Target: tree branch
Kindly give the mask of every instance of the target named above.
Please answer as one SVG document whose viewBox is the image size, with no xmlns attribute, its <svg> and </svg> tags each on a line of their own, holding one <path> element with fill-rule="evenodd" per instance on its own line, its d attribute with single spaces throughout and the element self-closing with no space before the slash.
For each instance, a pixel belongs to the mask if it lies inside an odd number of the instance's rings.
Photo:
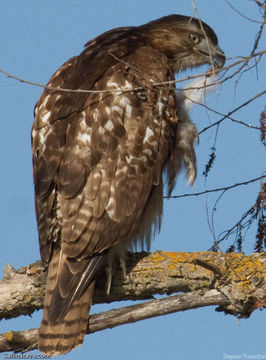
<svg viewBox="0 0 266 360">
<path fill-rule="evenodd" d="M 256 0 L 251 0 L 254 1 L 262 10 L 263 8 L 266 12 L 266 6 L 261 3 L 260 1 Z"/>
<path fill-rule="evenodd" d="M 242 108 L 246 106 L 250 103 L 254 101 L 260 97 L 266 94 L 266 90 L 263 91 L 255 95 L 251 98 L 246 101 L 231 111 L 229 112 L 219 120 L 206 127 L 198 133 L 201 134 L 207 130 L 217 125 L 218 125 L 227 118 L 229 118 L 232 114 L 236 112 Z"/>
<path fill-rule="evenodd" d="M 244 185 L 248 185 L 249 184 L 260 180 L 261 182 L 263 178 L 266 178 L 266 175 L 260 175 L 262 176 L 253 179 L 247 180 L 246 181 L 223 187 L 214 189 L 208 189 L 200 192 L 194 193 L 189 193 L 178 195 L 176 195 L 164 196 L 164 198 L 170 199 L 175 199 L 185 197 L 198 196 L 209 193 L 215 192 L 226 191 L 230 189 Z"/>
<path fill-rule="evenodd" d="M 37 82 L 27 80 L 15 75 L 10 73 L 2 68 L 0 68 L 0 72 L 10 78 L 22 83 L 43 88 L 62 92 L 79 93 L 114 93 L 138 91 L 144 88 L 143 87 L 139 87 L 127 90 L 126 89 L 116 90 L 117 89 L 109 90 L 104 89 L 100 90 L 80 89 L 71 89 L 56 87 L 54 87 Z M 249 62 L 253 58 L 257 57 L 257 56 L 261 57 L 266 54 L 266 50 L 263 50 L 245 57 L 242 57 L 237 61 L 220 69 L 219 68 L 219 72 L 228 70 L 236 66 L 241 64 L 240 68 L 237 69 L 234 73 L 222 80 L 216 82 L 217 85 L 221 84 L 230 79 L 239 73 Z M 198 78 L 204 77 L 213 73 L 213 69 L 211 69 L 206 72 L 199 74 L 185 77 L 185 78 L 174 80 L 156 83 L 153 84 L 153 86 L 162 86 L 182 82 L 193 79 Z M 189 88 L 181 89 L 179 90 L 184 90 L 191 89 Z M 213 84 L 205 86 L 213 86 Z M 197 87 L 193 88 L 197 90 Z"/>
<path fill-rule="evenodd" d="M 230 302 L 227 297 L 216 290 L 210 290 L 203 294 L 201 290 L 185 294 L 172 296 L 158 300 L 153 300 L 148 302 L 119 309 L 115 309 L 90 316 L 87 332 L 88 334 L 126 324 L 131 323 L 150 318 L 186 310 L 213 305 L 228 306 Z M 0 352 L 15 351 L 23 351 L 24 349 L 28 349 L 32 350 L 38 348 L 38 329 L 29 329 L 31 330 L 19 331 L 9 331 L 4 334 L 0 335 Z"/>
<path fill-rule="evenodd" d="M 175 253 L 158 251 L 151 254 L 145 253 L 129 254 L 126 265 L 128 271 L 124 275 L 119 267 L 112 269 L 116 275 L 113 282 L 110 295 L 105 295 L 106 283 L 106 275 L 104 270 L 98 279 L 93 303 L 108 302 L 129 299 L 134 300 L 154 298 L 154 294 L 170 294 L 180 292 L 186 293 L 150 301 L 90 316 L 87 333 L 90 333 L 117 326 L 157 316 L 204 306 L 215 305 L 219 306 L 217 310 L 232 314 L 239 317 L 248 317 L 257 307 L 266 306 L 266 290 L 264 285 L 266 278 L 266 254 L 254 254 L 250 256 L 233 253 L 228 254 L 207 252 L 193 253 Z M 45 274 L 39 261 L 26 267 L 15 270 L 8 264 L 5 270 L 4 277 L 0 282 L 0 318 L 9 318 L 18 316 L 22 314 L 29 314 L 43 306 Z M 38 328 L 24 331 L 10 331 L 0 336 L 0 352 L 11 351 L 18 351 L 36 348 L 38 341 Z"/>
<path fill-rule="evenodd" d="M 251 18 L 247 16 L 241 12 L 228 1 L 230 0 L 225 0 L 228 5 L 236 12 L 241 16 L 246 19 L 252 22 L 259 23 L 261 24 L 261 21 L 256 20 Z"/>
</svg>

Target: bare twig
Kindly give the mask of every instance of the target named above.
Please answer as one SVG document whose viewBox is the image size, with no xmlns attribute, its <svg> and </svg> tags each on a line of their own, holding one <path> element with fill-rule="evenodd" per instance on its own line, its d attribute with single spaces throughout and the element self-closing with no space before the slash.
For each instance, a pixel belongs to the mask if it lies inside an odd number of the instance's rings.
<svg viewBox="0 0 266 360">
<path fill-rule="evenodd" d="M 255 20 L 247 16 L 241 12 L 231 4 L 232 3 L 228 1 L 230 0 L 225 0 L 228 5 L 236 12 L 241 16 L 246 19 L 252 22 L 259 23 L 261 23 L 261 21 Z"/>
<path fill-rule="evenodd" d="M 247 127 L 251 129 L 253 129 L 261 131 L 261 127 L 254 126 L 250 124 L 244 122 L 231 117 L 232 116 L 228 116 L 228 114 L 225 114 L 214 109 L 208 106 L 204 103 L 204 104 L 200 102 L 197 102 L 187 96 L 186 96 L 190 101 L 196 104 L 205 108 L 205 109 L 210 111 L 218 115 L 220 115 L 224 117 L 225 119 L 227 118 L 233 122 L 234 122 Z"/>
<path fill-rule="evenodd" d="M 53 87 L 48 85 L 45 85 L 40 83 L 27 80 L 12 74 L 1 68 L 0 67 L 0 72 L 9 77 L 20 82 L 31 85 L 35 86 L 63 92 L 82 93 L 110 93 L 131 92 L 138 91 L 144 89 L 141 87 L 120 90 L 113 89 L 115 90 L 105 90 L 107 89 L 99 90 L 75 89 L 69 89 L 57 87 Z M 252 58 L 257 56 L 262 57 L 266 52 L 266 50 L 264 50 L 251 55 L 253 56 L 244 57 L 234 63 L 223 68 L 218 71 L 228 70 L 242 63 L 244 63 L 236 72 L 226 78 L 222 80 L 217 80 L 217 84 L 220 84 L 230 79 L 241 71 L 243 67 L 247 65 L 247 64 Z M 181 79 L 169 81 L 154 83 L 153 86 L 163 86 L 169 84 L 177 83 L 182 82 L 193 79 L 212 75 L 209 70 L 207 72 L 192 76 L 189 76 Z M 206 86 L 214 86 L 212 84 Z M 186 88 L 183 90 L 187 90 Z"/>
<path fill-rule="evenodd" d="M 256 0 L 251 0 L 254 1 L 262 10 L 263 8 L 266 12 L 266 6 L 261 3 L 260 1 Z"/>
<path fill-rule="evenodd" d="M 261 24 L 258 34 L 257 33 L 256 39 L 254 43 L 254 45 L 252 50 L 251 55 L 253 55 L 257 49 L 259 42 L 261 38 L 265 23 L 266 19 L 265 15 L 263 21 Z"/>
<path fill-rule="evenodd" d="M 242 239 L 241 232 L 245 227 L 247 232 L 247 230 L 248 230 L 255 219 L 262 219 L 262 221 L 264 217 L 263 214 L 263 210 L 265 210 L 265 206 L 264 201 L 266 185 L 265 183 L 261 183 L 261 191 L 257 197 L 256 201 L 255 202 L 241 217 L 239 221 L 235 224 L 228 230 L 224 231 L 220 236 L 220 238 L 210 250 L 214 250 L 214 248 L 217 248 L 217 245 L 226 239 L 233 234 L 236 234 L 236 240 L 241 242 L 240 243 L 242 244 Z M 264 227 L 264 240 L 265 238 L 265 226 Z M 240 235 L 240 240 L 239 238 Z M 264 224 L 265 225 L 265 221 Z"/>
<path fill-rule="evenodd" d="M 255 95 L 251 98 L 240 105 L 221 118 L 221 119 L 206 127 L 198 133 L 201 134 L 214 126 L 218 125 L 223 121 L 234 113 L 241 109 L 242 108 L 246 106 L 250 103 L 262 96 L 266 94 L 266 90 L 263 91 Z"/>
<path fill-rule="evenodd" d="M 213 189 L 209 189 L 201 192 L 193 193 L 189 193 L 180 195 L 170 196 L 166 196 L 163 198 L 173 198 L 173 199 L 185 197 L 197 196 L 209 193 L 215 192 L 226 191 L 230 189 L 244 185 L 247 185 L 256 181 L 258 181 L 266 177 L 266 175 L 261 175 L 261 176 L 256 178 L 232 185 L 224 187 Z"/>
<path fill-rule="evenodd" d="M 248 64 L 250 60 L 258 56 L 260 58 L 259 59 L 264 55 L 266 54 L 266 50 L 262 50 L 252 55 L 250 55 L 246 57 L 240 57 L 240 60 L 237 61 L 220 69 L 219 68 L 219 72 L 227 71 L 234 67 L 238 66 L 236 65 L 241 65 L 234 73 L 227 77 L 222 80 L 216 82 L 216 84 L 221 84 L 230 79 L 231 79 L 241 71 Z M 196 75 L 189 76 L 185 78 L 169 81 L 153 84 L 156 86 L 175 83 L 184 82 L 184 81 L 193 79 L 209 75 L 209 76 L 213 74 L 209 71 L 207 71 L 207 72 Z M 208 86 L 213 86 L 212 84 Z M 187 90 L 186 87 L 185 90 Z"/>
<path fill-rule="evenodd" d="M 199 21 L 201 30 L 203 33 L 207 43 L 209 56 L 211 65 L 211 70 L 213 75 L 215 75 L 215 66 L 213 58 L 211 54 L 211 48 L 209 39 L 207 35 L 203 26 L 201 18 L 195 3 L 194 0 L 191 0 L 193 6 L 193 10 L 197 16 L 197 17 Z"/>
<path fill-rule="evenodd" d="M 0 72 L 9 77 L 20 82 L 35 86 L 40 87 L 47 89 L 54 90 L 62 92 L 83 93 L 117 93 L 131 91 L 129 92 L 138 91 L 142 89 L 142 87 L 134 88 L 135 89 L 130 88 L 129 90 L 124 89 L 119 90 L 113 89 L 115 90 L 97 90 L 77 89 L 69 89 L 57 87 L 53 87 L 49 85 L 46 85 L 36 82 L 29 81 L 22 78 L 14 75 L 8 72 L 1 68 L 0 67 Z"/>
</svg>

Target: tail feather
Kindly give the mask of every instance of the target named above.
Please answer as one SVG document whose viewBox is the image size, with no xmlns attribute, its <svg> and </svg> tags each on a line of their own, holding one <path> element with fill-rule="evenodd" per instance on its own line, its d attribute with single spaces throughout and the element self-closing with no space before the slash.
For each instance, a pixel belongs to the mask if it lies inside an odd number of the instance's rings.
<svg viewBox="0 0 266 360">
<path fill-rule="evenodd" d="M 44 353 L 54 356 L 66 353 L 70 351 L 83 343 L 84 336 L 86 332 L 88 321 L 90 308 L 92 300 L 95 282 L 93 281 L 88 288 L 79 299 L 74 302 L 69 311 L 63 320 L 58 320 L 53 324 L 50 323 L 48 319 L 49 318 L 47 306 L 44 310 L 44 314 L 39 333 L 39 350 Z"/>
<path fill-rule="evenodd" d="M 44 353 L 50 355 L 58 355 L 66 353 L 70 351 L 82 343 L 87 327 L 90 308 L 92 301 L 95 283 L 95 274 L 103 262 L 104 255 L 82 261 L 79 264 L 70 262 L 60 251 L 54 253 L 49 265 L 44 306 L 43 319 L 39 331 L 39 350 Z M 63 282 L 71 278 L 72 273 L 72 278 L 69 284 Z M 79 272 L 77 270 L 80 265 Z"/>
<path fill-rule="evenodd" d="M 60 269 L 58 269 L 60 280 L 56 287 L 54 288 L 50 304 L 49 320 L 52 324 L 57 320 L 61 319 L 62 320 L 68 312 L 72 304 L 78 299 L 79 299 L 88 286 L 95 277 L 97 271 L 101 266 L 104 260 L 104 255 L 96 255 L 90 259 L 86 259 L 81 262 L 70 262 L 66 260 L 62 264 Z M 58 304 L 61 306 L 58 309 Z"/>
</svg>

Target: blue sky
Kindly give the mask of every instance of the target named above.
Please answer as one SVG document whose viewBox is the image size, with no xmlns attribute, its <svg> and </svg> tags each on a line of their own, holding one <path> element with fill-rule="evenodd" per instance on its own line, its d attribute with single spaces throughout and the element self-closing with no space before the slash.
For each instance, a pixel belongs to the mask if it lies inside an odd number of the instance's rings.
<svg viewBox="0 0 266 360">
<path fill-rule="evenodd" d="M 147 1 L 98 0 L 32 1 L 13 0 L 0 3 L 1 20 L 0 25 L 0 67 L 11 73 L 31 81 L 46 83 L 59 66 L 69 58 L 79 53 L 87 41 L 105 31 L 118 26 L 139 25 L 159 17 L 174 13 L 193 15 L 193 6 L 190 0 L 159 0 Z M 65 359 L 136 359 L 223 359 L 225 354 L 262 354 L 266 352 L 265 341 L 265 312 L 256 311 L 249 320 L 241 320 L 215 312 L 213 306 L 170 315 L 108 330 L 87 336 L 83 346 L 65 357 Z M 0 74 L 0 160 L 1 164 L 0 183 L 1 194 L 0 211 L 1 226 L 0 231 L 1 245 L 0 274 L 8 262 L 17 268 L 39 259 L 38 238 L 34 212 L 30 133 L 33 117 L 33 106 L 42 92 L 41 88 L 23 84 Z M 215 129 L 205 132 L 201 137 L 197 151 L 199 175 L 193 188 L 187 187 L 185 179 L 181 174 L 173 195 L 229 185 L 259 176 L 264 172 L 265 151 L 259 140 L 259 132 L 226 120 L 220 127 L 216 145 L 216 161 L 206 183 L 202 173 L 214 142 Z M 207 223 L 206 209 L 211 210 L 219 194 L 165 201 L 165 210 L 161 234 L 157 236 L 151 250 L 159 249 L 173 251 L 206 251 L 212 245 L 213 239 Z M 247 20 L 232 10 L 224 0 L 212 1 L 195 1 L 200 17 L 215 29 L 221 47 L 229 58 L 248 55 L 252 48 L 260 24 Z M 207 104 L 225 114 L 264 89 L 265 83 L 265 59 L 259 66 L 224 84 L 220 89 L 208 97 Z M 222 197 L 214 217 L 216 235 L 231 227 L 252 204 L 259 190 L 259 182 L 231 190 Z M 236 119 L 258 126 L 260 114 L 265 105 L 265 98 L 260 98 L 234 115 Z M 41 311 L 31 317 L 24 317 L 0 323 L 0 332 L 37 327 L 41 320 Z M 196 105 L 191 115 L 199 130 L 218 120 L 220 117 Z M 261 21 L 261 15 L 252 0 L 231 1 L 247 17 Z M 245 250 L 252 253 L 255 231 L 253 227 L 246 236 Z M 97 312 L 123 305 L 123 303 L 93 306 L 92 312 Z M 223 251 L 228 247 L 228 242 L 222 246 Z M 264 49 L 261 42 L 258 50 Z"/>
</svg>

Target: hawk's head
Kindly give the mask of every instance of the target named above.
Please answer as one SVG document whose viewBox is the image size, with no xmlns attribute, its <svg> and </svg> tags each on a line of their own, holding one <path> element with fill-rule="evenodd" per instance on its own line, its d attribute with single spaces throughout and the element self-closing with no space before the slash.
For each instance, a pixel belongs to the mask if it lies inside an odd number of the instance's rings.
<svg viewBox="0 0 266 360">
<path fill-rule="evenodd" d="M 140 28 L 146 35 L 152 45 L 156 48 L 164 53 L 169 59 L 170 64 L 176 71 L 185 70 L 189 68 L 202 65 L 208 63 L 222 68 L 225 62 L 225 55 L 218 45 L 218 40 L 216 35 L 212 28 L 203 22 L 194 18 L 178 15 L 170 15 L 144 25 Z"/>
</svg>

